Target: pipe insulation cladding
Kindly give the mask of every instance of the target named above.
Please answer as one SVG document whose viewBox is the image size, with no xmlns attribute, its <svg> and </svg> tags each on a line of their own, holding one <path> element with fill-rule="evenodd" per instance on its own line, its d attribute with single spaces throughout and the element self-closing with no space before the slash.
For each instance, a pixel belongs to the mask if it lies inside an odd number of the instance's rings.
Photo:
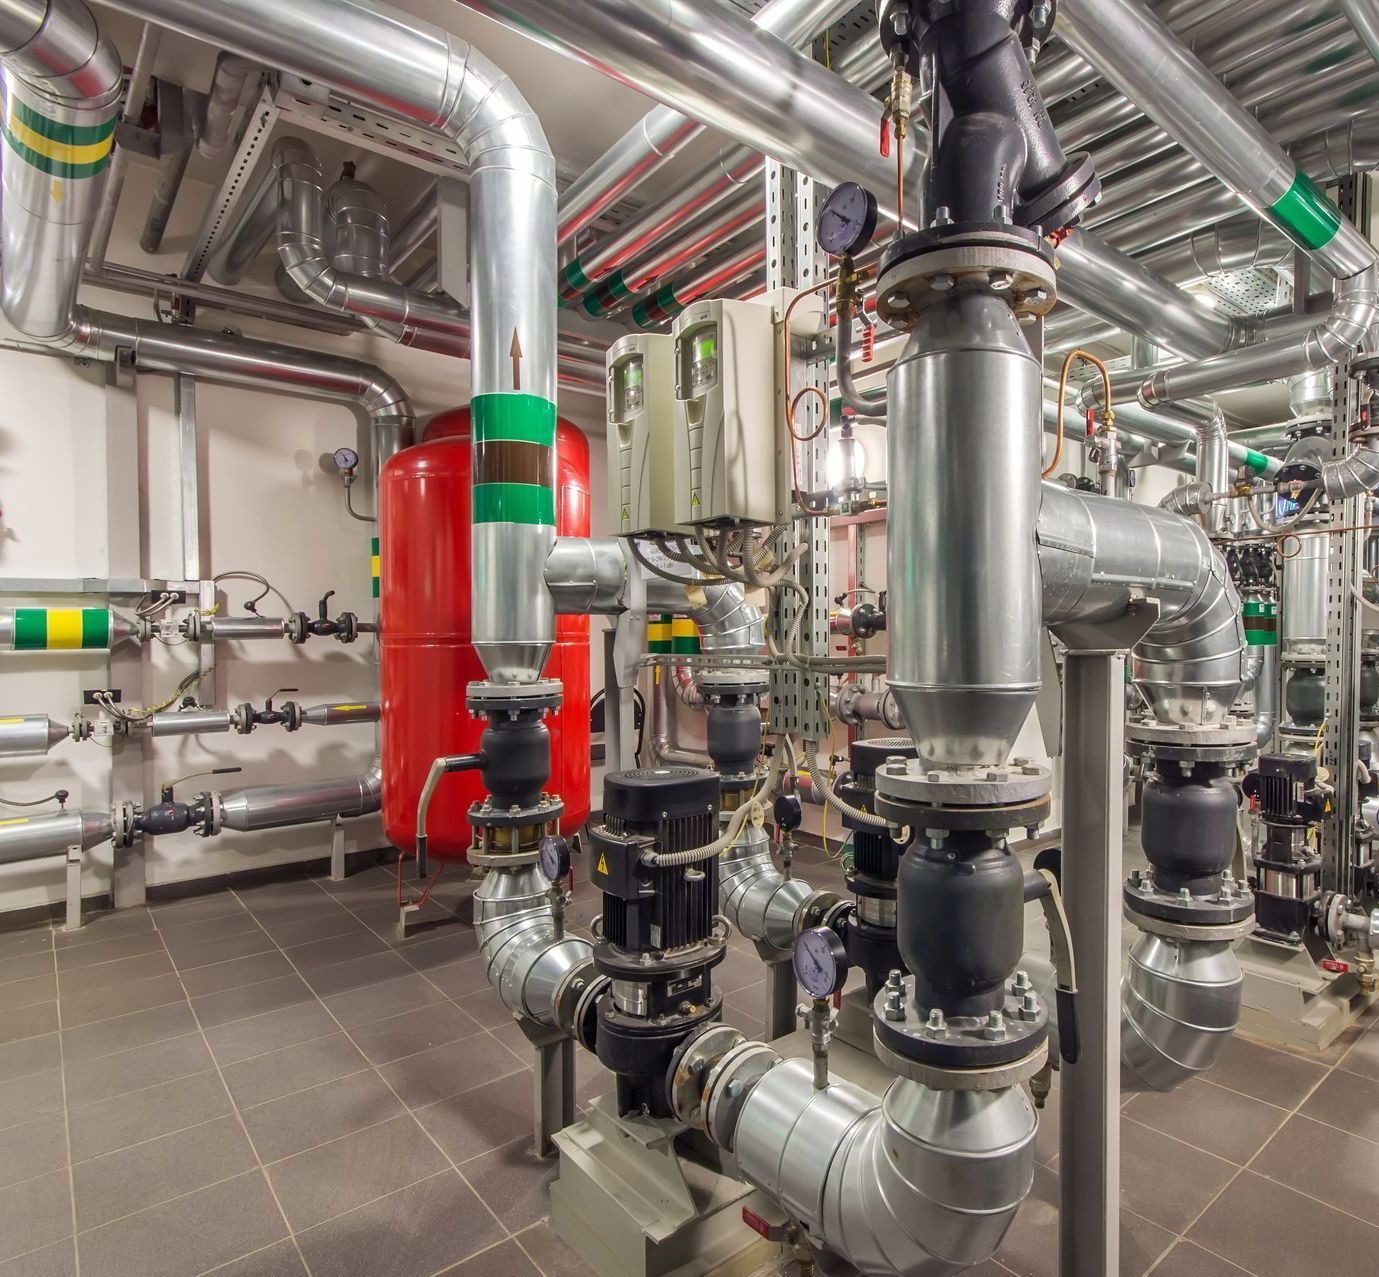
<svg viewBox="0 0 1379 1277">
<path fill-rule="evenodd" d="M 888 378 L 890 485 L 894 492 L 924 494 L 892 505 L 888 555 L 890 611 L 912 622 L 890 632 L 889 685 L 923 760 L 953 765 L 1004 764 L 1040 687 L 1040 590 L 1034 527 L 1039 510 L 1042 431 L 1042 372 L 1005 298 L 993 294 L 969 293 L 930 304 L 921 312 L 902 356 Z"/>
<path fill-rule="evenodd" d="M 471 379 L 474 431 L 472 580 L 475 588 L 474 642 L 489 677 L 499 683 L 531 683 L 539 677 L 554 640 L 555 612 L 541 573 L 555 537 L 556 247 L 555 161 L 539 121 L 506 75 L 464 39 L 374 0 L 226 0 L 211 6 L 196 0 L 115 0 L 114 8 L 327 86 L 343 96 L 459 144 L 470 171 Z"/>
<path fill-rule="evenodd" d="M 79 0 L 27 0 L 0 6 L 0 56 L 7 108 L 4 132 L 3 203 L 0 226 L 5 264 L 0 300 L 6 318 L 25 335 L 44 341 L 61 337 L 69 327 L 97 209 L 105 186 L 123 85 L 122 63 L 117 50 L 100 32 L 90 10 Z"/>
</svg>

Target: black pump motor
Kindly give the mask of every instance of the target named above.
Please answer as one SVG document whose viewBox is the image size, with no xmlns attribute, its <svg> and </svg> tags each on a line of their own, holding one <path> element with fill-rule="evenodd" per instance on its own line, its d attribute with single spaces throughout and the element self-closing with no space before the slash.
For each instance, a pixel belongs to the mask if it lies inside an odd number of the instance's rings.
<svg viewBox="0 0 1379 1277">
<path fill-rule="evenodd" d="M 683 766 L 616 772 L 605 779 L 603 820 L 591 828 L 592 881 L 603 893 L 603 917 L 594 952 L 595 966 L 612 981 L 598 1008 L 597 1054 L 616 1076 L 619 1112 L 665 1117 L 671 1113 L 665 1078 L 675 1048 L 696 1028 L 721 1016 L 721 997 L 713 992 L 709 971 L 726 956 L 726 934 L 714 925 L 718 898 L 718 858 L 713 854 L 684 864 L 658 864 L 654 859 L 712 844 L 718 833 L 718 776 L 712 772 Z"/>
</svg>

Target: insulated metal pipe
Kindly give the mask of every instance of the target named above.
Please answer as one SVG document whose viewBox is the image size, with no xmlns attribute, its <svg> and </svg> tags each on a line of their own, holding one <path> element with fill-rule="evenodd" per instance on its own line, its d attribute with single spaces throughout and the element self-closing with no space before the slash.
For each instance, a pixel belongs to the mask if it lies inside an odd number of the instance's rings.
<svg viewBox="0 0 1379 1277">
<path fill-rule="evenodd" d="M 1178 940 L 1145 932 L 1136 941 L 1129 954 L 1128 969 L 1122 985 L 1121 1049 L 1123 1091 L 1171 1091 L 1214 1066 L 1238 1024 L 1243 995 L 1243 974 L 1230 941 Z"/>
<path fill-rule="evenodd" d="M 246 832 L 342 818 L 352 818 L 377 813 L 381 804 L 381 773 L 376 763 L 372 770 L 361 776 L 328 779 L 276 786 L 249 787 L 212 796 L 218 810 L 219 822 L 224 828 Z"/>
<path fill-rule="evenodd" d="M 24 335 L 45 341 L 62 336 L 69 326 L 106 178 L 123 84 L 119 52 L 101 34 L 89 9 L 79 0 L 14 0 L 0 7 L 0 67 L 7 103 L 7 125 L 4 130 L 3 209 L 0 221 L 3 260 L 7 265 L 0 283 L 0 307 L 10 323 Z"/>
<path fill-rule="evenodd" d="M 1200 358 L 1227 350 L 1237 338 L 1233 321 L 1151 272 L 1146 266 L 1082 230 L 1073 230 L 1058 247 L 1060 295 L 1093 317 L 1114 324 L 1182 356 Z"/>
<path fill-rule="evenodd" d="M 1154 14 L 1135 0 L 1067 0 L 1056 13 L 1059 30 L 1077 50 L 1172 137 L 1338 280 L 1350 278 L 1375 264 L 1374 249 L 1288 157 L 1254 116 L 1250 115 Z"/>
<path fill-rule="evenodd" d="M 390 375 L 368 363 L 270 342 L 251 340 L 221 332 L 153 323 L 81 308 L 64 346 L 74 355 L 112 361 L 120 350 L 132 351 L 136 364 L 145 371 L 184 373 L 217 382 L 305 394 L 355 404 L 366 414 L 373 429 L 378 465 L 410 442 L 414 414 L 404 390 Z"/>
<path fill-rule="evenodd" d="M 562 245 L 658 170 L 704 131 L 704 125 L 662 105 L 646 115 L 590 166 L 562 195 L 559 204 L 558 241 Z M 769 0 L 751 17 L 754 24 L 794 46 L 809 40 L 856 6 L 854 0 Z"/>
<path fill-rule="evenodd" d="M 54 745 L 71 735 L 70 727 L 54 721 L 45 714 L 0 717 L 0 757 L 45 756 Z"/>
<path fill-rule="evenodd" d="M 818 1089 L 810 1060 L 782 1059 L 772 1048 L 723 1031 L 726 1053 L 709 1061 L 708 1084 L 672 1091 L 680 1119 L 700 1119 L 714 1143 L 733 1152 L 740 1176 L 763 1191 L 804 1227 L 812 1242 L 839 1256 L 868 1277 L 948 1277 L 984 1263 L 994 1254 L 1033 1184 L 1036 1114 L 1021 1086 L 986 1091 L 935 1091 L 909 1079 L 896 1079 L 882 1098 L 838 1078 Z"/>
<path fill-rule="evenodd" d="M 1044 483 L 1037 534 L 1044 623 L 1106 621 L 1122 614 L 1137 593 L 1159 601 L 1160 618 L 1133 652 L 1133 678 L 1159 722 L 1211 725 L 1221 722 L 1241 691 L 1245 636 L 1240 601 L 1223 559 L 1199 526 L 1170 512 Z"/>
<path fill-rule="evenodd" d="M 1379 4 L 1374 0 L 1337 0 L 1340 8 L 1374 60 L 1379 63 Z"/>
<path fill-rule="evenodd" d="M 1004 764 L 1040 687 L 1039 569 L 1034 534 L 1040 499 L 1042 373 L 1005 298 L 973 292 L 931 303 L 920 312 L 904 354 L 888 376 L 889 486 L 893 493 L 924 493 L 924 498 L 891 503 L 888 580 L 891 615 L 908 619 L 891 630 L 887 680 L 922 759 L 947 765 Z"/>
<path fill-rule="evenodd" d="M 796 933 L 796 922 L 806 902 L 816 893 L 805 880 L 786 876 L 775 863 L 771 851 L 769 836 L 764 828 L 748 823 L 732 847 L 719 859 L 719 910 L 737 933 L 783 957 L 792 951 Z"/>
<path fill-rule="evenodd" d="M 197 150 L 202 157 L 210 159 L 220 158 L 228 148 L 234 119 L 252 91 L 256 91 L 264 70 L 254 61 L 223 51 L 217 59 L 205 106 L 205 112 L 197 143 Z"/>
<path fill-rule="evenodd" d="M 554 640 L 554 612 L 541 576 L 554 536 L 556 344 L 556 206 L 555 163 L 539 122 L 509 78 L 464 39 L 373 0 L 226 0 L 211 6 L 196 0 L 116 0 L 112 6 L 324 85 L 347 97 L 458 143 L 470 170 L 471 360 L 474 422 L 473 642 L 491 680 L 522 684 L 538 678 Z"/>
<path fill-rule="evenodd" d="M 110 839 L 114 830 L 110 812 L 61 811 L 41 815 L 13 817 L 0 821 L 0 863 L 12 863 L 61 855 L 72 845 L 86 850 Z"/>
<path fill-rule="evenodd" d="M 150 734 L 155 737 L 173 737 L 205 734 L 228 733 L 233 725 L 232 711 L 207 708 L 196 708 L 155 713 L 150 720 Z"/>
<path fill-rule="evenodd" d="M 277 234 L 278 254 L 290 280 L 307 295 L 327 308 L 360 315 L 370 326 L 402 345 L 424 344 L 424 333 L 440 334 L 455 353 L 463 354 L 467 349 L 471 323 L 458 303 L 443 294 L 420 293 L 395 283 L 377 268 L 376 249 L 367 249 L 362 257 L 347 245 L 341 259 L 365 265 L 365 271 L 343 269 L 334 264 L 327 246 L 326 198 L 319 161 L 310 147 L 299 138 L 285 137 L 276 142 L 271 160 L 277 173 L 281 218 Z M 346 238 L 362 241 L 369 232 L 350 227 L 346 222 Z"/>
</svg>

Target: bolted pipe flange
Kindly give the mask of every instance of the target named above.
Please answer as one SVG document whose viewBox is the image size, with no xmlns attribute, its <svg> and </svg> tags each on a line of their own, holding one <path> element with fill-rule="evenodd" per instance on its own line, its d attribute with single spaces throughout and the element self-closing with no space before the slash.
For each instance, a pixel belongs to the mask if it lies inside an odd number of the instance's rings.
<svg viewBox="0 0 1379 1277">
<path fill-rule="evenodd" d="M 467 688 L 466 703 L 471 712 L 489 717 L 509 716 L 514 717 L 530 711 L 547 711 L 560 707 L 564 687 L 559 680 L 544 679 L 528 684 L 499 684 L 486 681 L 471 682 Z"/>
<path fill-rule="evenodd" d="M 1002 766 L 940 767 L 918 759 L 896 759 L 885 763 L 876 770 L 876 812 L 895 824 L 925 831 L 1005 830 L 1036 827 L 1050 815 L 1052 778 L 1050 769 L 1022 758 Z"/>
<path fill-rule="evenodd" d="M 996 1068 L 1026 1059 L 1046 1042 L 1048 1034 L 1048 1010 L 1035 991 L 1008 988 L 1000 1006 L 980 1015 L 946 1017 L 938 1008 L 926 1010 L 914 1006 L 914 976 L 903 978 L 899 991 L 891 981 L 873 998 L 873 1025 L 879 1053 L 882 1046 L 893 1056 L 943 1071 Z M 897 1015 L 897 996 L 899 992 L 900 1011 Z"/>
<path fill-rule="evenodd" d="M 1220 889 L 1207 896 L 1194 896 L 1186 887 L 1173 892 L 1163 890 L 1156 885 L 1151 874 L 1136 870 L 1124 882 L 1122 896 L 1126 915 L 1138 924 L 1145 918 L 1188 926 L 1211 928 L 1253 920 L 1255 909 L 1254 895 L 1243 881 L 1231 879 L 1224 882 Z"/>
<path fill-rule="evenodd" d="M 914 326 L 916 314 L 938 296 L 970 291 L 988 292 L 1005 298 L 1018 318 L 1040 318 L 1050 313 L 1057 299 L 1056 273 L 1046 243 L 1033 233 L 1003 222 L 983 226 L 935 227 L 903 237 L 883 255 L 876 291 L 878 315 L 894 327 L 907 331 Z"/>
<path fill-rule="evenodd" d="M 952 1068 L 934 1065 L 913 1059 L 892 1050 L 882 1039 L 878 1031 L 874 1043 L 875 1051 L 879 1061 L 900 1076 L 919 1083 L 934 1091 L 988 1091 L 1001 1090 L 1031 1079 L 1047 1066 L 1049 1058 L 1048 1042 L 1044 1041 L 1025 1056 L 1006 1063 L 982 1066 Z"/>
<path fill-rule="evenodd" d="M 710 1077 L 713 1071 L 734 1049 L 747 1041 L 745 1034 L 731 1025 L 715 1023 L 701 1027 L 683 1041 L 673 1053 L 668 1073 L 668 1092 L 673 1112 L 676 1119 L 700 1130 L 707 1130 L 708 1115 L 707 1108 L 710 1091 Z"/>
<path fill-rule="evenodd" d="M 1168 724 L 1144 720 L 1127 721 L 1125 732 L 1126 751 L 1133 757 L 1172 762 L 1239 763 L 1251 761 L 1258 753 L 1257 734 L 1253 719 L 1247 715 L 1231 714 L 1220 724 L 1208 725 L 1181 723 Z"/>
</svg>

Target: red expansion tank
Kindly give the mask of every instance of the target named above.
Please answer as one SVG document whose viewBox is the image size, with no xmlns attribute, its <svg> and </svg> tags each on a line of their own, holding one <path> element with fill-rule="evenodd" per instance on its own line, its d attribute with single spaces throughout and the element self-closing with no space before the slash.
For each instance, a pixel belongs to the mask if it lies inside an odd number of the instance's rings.
<svg viewBox="0 0 1379 1277">
<path fill-rule="evenodd" d="M 407 853 L 415 852 L 416 805 L 431 763 L 438 756 L 476 751 L 483 724 L 466 709 L 466 685 L 486 676 L 471 642 L 470 571 L 470 409 L 465 407 L 438 416 L 428 424 L 421 443 L 391 458 L 380 478 L 380 581 L 383 820 L 388 842 Z M 552 776 L 548 788 L 566 802 L 562 831 L 572 833 L 586 821 L 590 806 L 590 624 L 587 616 L 559 616 L 555 644 L 544 674 L 564 683 L 563 707 L 545 720 L 552 736 Z M 578 427 L 560 418 L 557 429 L 557 535 L 590 535 L 589 443 Z M 446 776 L 428 808 L 429 856 L 463 861 L 471 840 L 467 809 L 483 792 L 477 772 Z"/>
</svg>

